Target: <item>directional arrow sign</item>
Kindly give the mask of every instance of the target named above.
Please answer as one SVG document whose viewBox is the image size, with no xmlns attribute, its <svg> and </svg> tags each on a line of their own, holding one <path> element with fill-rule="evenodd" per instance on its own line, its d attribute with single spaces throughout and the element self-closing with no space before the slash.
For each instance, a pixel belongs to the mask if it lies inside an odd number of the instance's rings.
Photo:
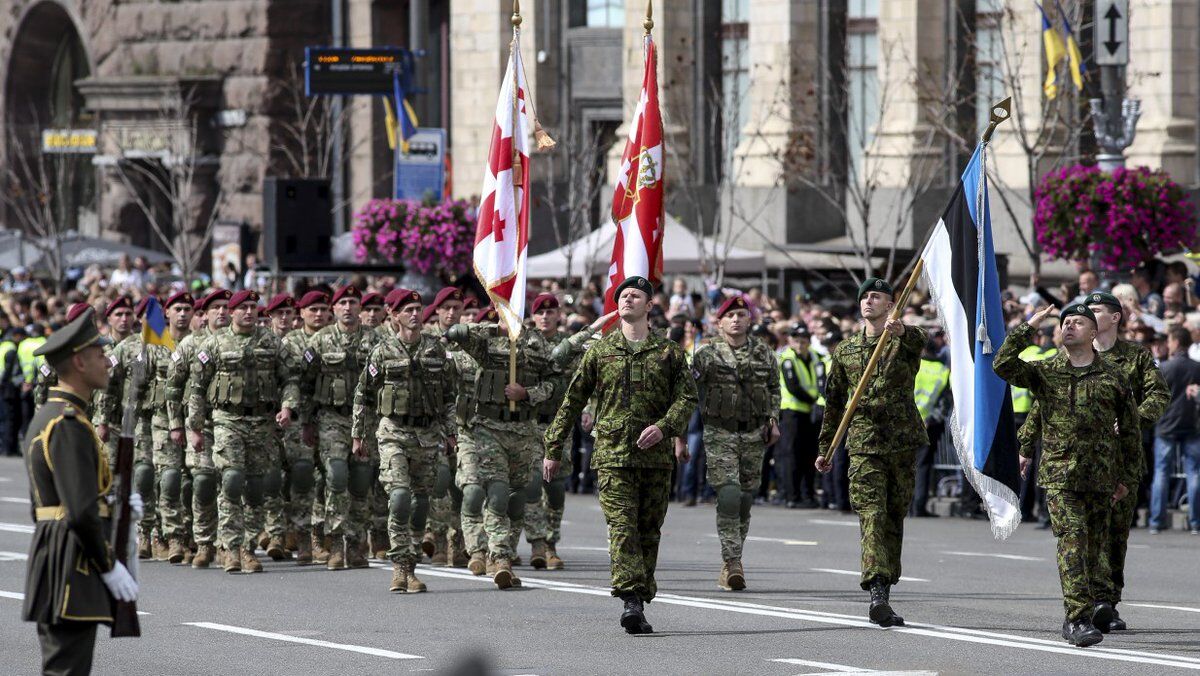
<svg viewBox="0 0 1200 676">
<path fill-rule="evenodd" d="M 1095 63 L 1100 66 L 1123 66 L 1128 64 L 1128 0 L 1095 0 L 1095 45 L 1094 49 Z"/>
</svg>

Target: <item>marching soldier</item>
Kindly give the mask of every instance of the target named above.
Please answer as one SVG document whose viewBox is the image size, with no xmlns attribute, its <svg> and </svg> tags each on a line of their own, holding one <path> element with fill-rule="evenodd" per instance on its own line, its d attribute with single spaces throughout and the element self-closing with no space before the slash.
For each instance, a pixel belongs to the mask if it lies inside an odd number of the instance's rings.
<svg viewBox="0 0 1200 676">
<path fill-rule="evenodd" d="M 456 479 L 463 492 L 462 516 L 466 542 L 471 558 L 468 566 L 477 576 L 481 567 L 501 590 L 521 584 L 513 570 L 513 531 L 519 531 L 524 517 L 524 489 L 530 477 L 529 469 L 541 450 L 534 421 L 537 407 L 551 397 L 553 387 L 549 345 L 534 331 L 523 331 L 515 343 L 509 336 L 504 322 L 452 326 L 446 333 L 447 340 L 457 344 L 478 363 L 479 372 L 476 377 L 473 415 L 457 436 L 459 468 Z M 510 382 L 509 355 L 514 347 L 517 351 L 517 373 L 515 382 Z M 482 560 L 486 548 L 488 560 Z"/>
<path fill-rule="evenodd" d="M 35 529 L 27 566 L 23 620 L 37 622 L 43 674 L 85 674 L 91 672 L 97 625 L 113 623 L 113 601 L 136 601 L 138 586 L 124 565 L 117 561 L 109 541 L 111 527 L 109 507 L 105 497 L 113 483 L 109 460 L 86 414 L 94 392 L 107 387 L 109 363 L 103 350 L 110 341 L 99 334 L 93 319 L 93 311 L 89 308 L 39 346 L 36 355 L 44 356 L 57 375 L 57 386 L 49 391 L 47 401 L 36 413 L 29 427 L 25 451 Z M 131 516 L 138 519 L 141 499 L 134 493 L 130 500 Z"/>
<path fill-rule="evenodd" d="M 1029 389 L 1038 403 L 1042 428 L 1042 460 L 1037 483 L 1045 489 L 1052 530 L 1058 541 L 1058 564 L 1066 614 L 1062 630 L 1063 638 L 1073 645 L 1084 647 L 1099 643 L 1104 637 L 1093 621 L 1111 622 L 1111 605 L 1105 614 L 1104 596 L 1110 582 L 1107 551 L 1112 505 L 1124 498 L 1139 478 L 1137 472 L 1141 453 L 1137 403 L 1128 382 L 1118 368 L 1093 347 L 1098 325 L 1095 313 L 1084 304 L 1073 304 L 1064 309 L 1059 317 L 1064 351 L 1048 361 L 1025 362 L 1018 355 L 1032 343 L 1032 335 L 1055 308 L 1048 305 L 1012 331 L 995 355 L 993 366 L 996 374 L 1015 385 Z M 1022 474 L 1027 474 L 1031 459 L 1023 456 L 1020 461 Z"/>
<path fill-rule="evenodd" d="M 293 424 L 283 431 L 284 465 L 287 498 L 283 511 L 296 538 L 297 566 L 328 562 L 329 553 L 323 529 L 324 502 L 323 495 L 318 495 L 316 449 L 301 438 L 301 425 Z M 302 328 L 290 332 L 282 338 L 285 348 L 291 353 L 294 363 L 303 363 L 303 357 L 313 336 L 328 324 L 331 319 L 328 294 L 318 291 L 308 291 L 296 305 L 303 324 Z M 299 382 L 298 387 L 302 399 L 311 399 L 313 393 L 304 382 Z M 314 518 L 319 513 L 323 519 L 318 523 Z"/>
<path fill-rule="evenodd" d="M 426 585 L 415 575 L 415 566 L 420 557 L 413 535 L 424 532 L 429 506 L 429 497 L 435 486 L 440 456 L 446 455 L 454 444 L 454 383 L 453 363 L 440 339 L 421 332 L 421 296 L 415 291 L 403 290 L 392 303 L 392 321 L 397 339 L 382 341 L 374 348 L 359 379 L 354 398 L 352 449 L 357 457 L 365 456 L 364 440 L 368 424 L 375 424 L 380 464 L 379 480 L 387 490 L 389 510 L 388 529 L 391 544 L 386 556 L 393 562 L 393 576 L 389 591 L 401 593 L 426 591 Z"/>
<path fill-rule="evenodd" d="M 751 316 L 744 298 L 739 295 L 726 300 L 716 312 L 720 335 L 699 349 L 693 357 L 692 366 L 704 415 L 704 443 L 708 458 L 707 481 L 717 491 L 716 520 L 723 564 L 717 585 L 726 590 L 745 589 L 745 577 L 741 560 L 743 547 L 749 528 L 751 505 L 760 481 L 764 445 L 774 445 L 780 435 L 776 417 L 780 404 L 778 365 L 774 353 L 765 343 L 749 336 Z"/>
<path fill-rule="evenodd" d="M 595 425 L 596 443 L 592 465 L 599 474 L 600 502 L 608 527 L 613 595 L 625 602 L 620 625 L 630 634 L 652 633 L 653 629 L 644 616 L 644 603 L 652 600 L 656 593 L 655 571 L 661 527 L 667 511 L 673 462 L 671 437 L 683 435 L 698 399 L 682 348 L 650 330 L 647 317 L 654 287 L 644 277 L 632 276 L 615 288 L 621 329 L 613 330 L 586 352 L 571 380 L 563 403 L 545 434 L 544 481 L 558 476 L 565 445 L 586 404 L 594 396 L 598 399 Z"/>
<path fill-rule="evenodd" d="M 119 296 L 108 304 L 105 310 L 105 316 L 109 331 L 110 345 L 104 349 L 110 361 L 110 369 L 116 368 L 112 356 L 113 351 L 132 335 L 135 321 L 134 305 L 127 296 Z M 109 434 L 101 428 L 103 422 L 100 401 L 104 394 L 101 389 L 95 392 L 91 413 L 92 423 L 98 433 L 102 432 L 101 441 L 105 443 L 110 462 L 115 463 L 119 434 Z M 141 551 L 138 558 L 143 558 Z"/>
<path fill-rule="evenodd" d="M 369 444 L 365 458 L 351 453 L 351 419 L 354 392 L 363 366 L 379 339 L 379 332 L 362 327 L 361 318 L 361 292 L 354 286 L 345 286 L 335 292 L 331 302 L 337 322 L 320 330 L 311 339 L 302 359 L 304 389 L 313 392 L 307 423 L 302 433 L 311 443 L 314 432 L 325 475 L 325 533 L 330 539 L 330 554 L 326 564 L 329 570 L 367 567 L 369 563 L 362 548 L 366 543 L 366 531 L 369 525 L 369 498 L 373 483 L 377 480 L 372 468 L 378 458 L 378 450 Z"/>
<path fill-rule="evenodd" d="M 289 544 L 298 549 L 293 537 L 292 543 L 288 542 L 288 525 L 283 493 L 284 475 L 287 465 L 286 436 L 298 434 L 299 424 L 290 424 L 287 429 L 279 432 L 279 455 L 275 463 L 264 476 L 263 525 L 268 538 L 265 548 L 266 553 L 273 561 L 282 561 L 291 558 Z M 263 309 L 263 315 L 267 318 L 272 332 L 287 346 L 286 336 L 291 333 L 296 314 L 296 302 L 290 294 L 281 293 L 272 297 Z M 293 355 L 295 363 L 299 363 L 299 355 Z"/>
<path fill-rule="evenodd" d="M 369 292 L 362 297 L 361 306 L 361 317 L 363 326 L 369 329 L 376 329 L 381 327 L 388 315 L 388 311 L 385 301 L 385 297 L 375 292 Z"/>
<path fill-rule="evenodd" d="M 927 433 L 914 399 L 915 378 L 927 336 L 924 330 L 888 317 L 894 305 L 894 290 L 885 280 L 871 277 L 859 287 L 858 300 L 865 327 L 839 345 L 833 352 L 825 394 L 825 413 L 819 439 L 819 449 L 829 449 L 850 395 L 865 374 L 866 364 L 885 330 L 892 336 L 850 422 L 846 437 L 849 458 L 850 502 L 859 516 L 862 565 L 861 588 L 870 591 L 869 619 L 882 627 L 903 626 L 904 622 L 890 607 L 890 588 L 900 580 L 904 520 L 912 500 L 915 478 L 914 466 L 916 450 L 927 442 Z M 824 474 L 833 468 L 823 455 L 816 460 L 816 468 Z"/>
<path fill-rule="evenodd" d="M 220 488 L 218 496 L 218 526 L 220 543 L 225 553 L 224 568 L 226 572 L 260 572 L 262 568 L 251 543 L 243 547 L 245 532 L 245 506 L 258 507 L 262 504 L 264 476 L 278 455 L 275 425 L 286 428 L 299 401 L 295 381 L 298 366 L 279 338 L 267 328 L 258 326 L 257 292 L 244 290 L 233 295 L 228 302 L 231 319 L 229 330 L 214 333 L 203 340 L 191 366 L 188 425 L 193 448 L 210 460 L 220 475 Z M 214 442 L 211 447 L 204 445 L 203 430 L 211 409 Z"/>
</svg>

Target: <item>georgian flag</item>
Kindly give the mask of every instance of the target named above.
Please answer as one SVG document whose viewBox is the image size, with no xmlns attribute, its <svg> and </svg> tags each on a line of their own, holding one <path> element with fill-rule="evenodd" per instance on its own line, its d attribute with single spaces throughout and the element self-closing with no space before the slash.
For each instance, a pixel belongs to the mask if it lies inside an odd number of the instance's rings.
<svg viewBox="0 0 1200 676">
<path fill-rule="evenodd" d="M 643 85 L 630 127 L 629 137 L 622 157 L 621 166 L 613 198 L 612 217 L 617 226 L 605 296 L 605 313 L 616 310 L 615 288 L 629 276 L 644 276 L 656 286 L 662 281 L 662 247 L 665 221 L 663 175 L 664 152 L 662 118 L 659 106 L 656 70 L 656 48 L 648 33 L 645 38 L 645 67 Z"/>
<path fill-rule="evenodd" d="M 922 253 L 924 275 L 948 338 L 950 353 L 950 384 L 953 396 L 954 411 L 949 423 L 959 462 L 971 485 L 977 490 L 987 508 L 994 536 L 1002 539 L 1014 532 L 1022 519 L 1018 497 L 1019 476 L 1017 446 L 1009 385 L 993 372 L 993 355 L 1007 336 L 992 237 L 985 168 L 986 144 L 980 144 L 974 153 L 949 204 Z"/>
</svg>

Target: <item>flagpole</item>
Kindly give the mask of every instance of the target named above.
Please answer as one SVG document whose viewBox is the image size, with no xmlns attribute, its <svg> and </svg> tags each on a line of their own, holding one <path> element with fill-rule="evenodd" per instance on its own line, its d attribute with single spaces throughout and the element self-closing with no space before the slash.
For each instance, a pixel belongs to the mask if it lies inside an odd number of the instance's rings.
<svg viewBox="0 0 1200 676">
<path fill-rule="evenodd" d="M 831 444 L 821 455 L 827 463 L 844 438 L 861 398 L 869 384 L 875 368 L 892 334 L 885 331 L 880 337 L 848 403 Z M 932 228 L 918 254 L 918 259 L 902 292 L 893 308 L 890 319 L 898 320 L 902 314 L 909 296 L 919 279 L 924 267 L 924 260 L 920 255 L 932 234 Z M 1011 96 L 992 106 L 989 123 L 981 138 L 981 143 L 985 144 L 989 143 L 996 127 L 1010 117 Z"/>
<path fill-rule="evenodd" d="M 514 199 L 519 210 L 522 200 L 517 197 L 517 190 L 523 187 L 523 168 L 516 136 L 520 131 L 519 117 L 519 91 L 520 75 L 514 66 L 512 76 L 512 129 L 514 138 L 512 140 L 512 178 Z M 510 330 L 509 335 L 510 342 L 509 359 L 509 382 L 511 386 L 517 384 L 517 359 L 518 339 L 519 335 L 514 335 Z M 511 22 L 513 29 L 513 37 L 510 50 L 519 50 L 519 43 L 518 39 L 520 27 L 523 20 L 520 13 L 519 0 L 513 0 L 513 12 L 511 16 Z M 515 413 L 517 409 L 517 402 L 510 399 L 509 404 L 510 413 Z M 517 291 L 525 294 L 525 289 L 521 289 Z"/>
</svg>

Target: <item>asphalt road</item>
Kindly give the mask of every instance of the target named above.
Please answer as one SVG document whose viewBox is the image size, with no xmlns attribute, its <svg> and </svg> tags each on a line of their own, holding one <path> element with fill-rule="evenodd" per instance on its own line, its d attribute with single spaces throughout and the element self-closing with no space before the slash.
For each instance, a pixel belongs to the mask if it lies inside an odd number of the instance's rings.
<svg viewBox="0 0 1200 676">
<path fill-rule="evenodd" d="M 593 496 L 569 496 L 560 550 L 568 570 L 551 572 L 518 568 L 526 587 L 505 592 L 463 570 L 423 567 L 419 572 L 431 589 L 427 594 L 389 595 L 390 566 L 338 572 L 267 561 L 264 574 L 232 575 L 158 563 L 142 564 L 142 639 L 112 640 L 102 628 L 95 665 L 98 674 L 361 673 L 472 673 L 468 663 L 475 658 L 496 674 L 615 674 L 1014 673 L 1142 674 L 1200 672 L 1200 538 L 1179 532 L 1157 535 L 1135 530 L 1129 555 L 1127 599 L 1120 609 L 1132 629 L 1087 650 L 1070 647 L 1058 636 L 1063 615 L 1050 534 L 1024 526 L 1004 544 L 994 541 L 985 523 L 946 518 L 908 521 L 904 557 L 906 579 L 893 590 L 893 604 L 909 626 L 882 630 L 865 621 L 867 595 L 858 588 L 857 522 L 850 516 L 807 510 L 756 507 L 744 559 L 750 588 L 740 593 L 723 592 L 714 584 L 720 565 L 712 505 L 670 507 L 658 574 L 660 595 L 646 610 L 657 634 L 630 637 L 617 626 L 621 603 L 609 596 L 605 527 Z M 0 674 L 36 674 L 38 651 L 34 627 L 19 620 L 25 558 L 32 529 L 23 468 L 18 459 L 0 459 Z"/>
</svg>

